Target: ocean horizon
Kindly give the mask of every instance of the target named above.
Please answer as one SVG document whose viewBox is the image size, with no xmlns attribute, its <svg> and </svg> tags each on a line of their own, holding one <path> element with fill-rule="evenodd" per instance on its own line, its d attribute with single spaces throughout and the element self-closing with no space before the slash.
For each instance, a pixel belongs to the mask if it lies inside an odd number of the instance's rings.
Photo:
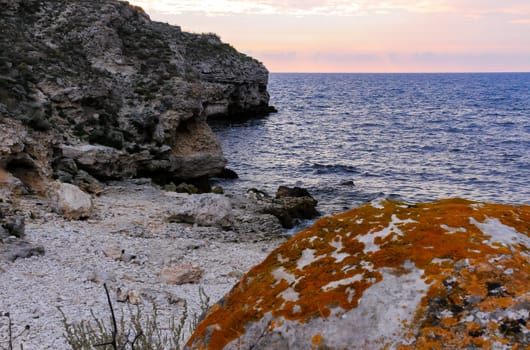
<svg viewBox="0 0 530 350">
<path fill-rule="evenodd" d="M 530 73 L 270 73 L 269 85 L 271 102 L 279 111 L 264 118 L 239 122 L 213 124 L 231 168 L 239 174 L 240 180 L 221 182 L 227 189 L 242 190 L 257 188 L 273 194 L 279 185 L 306 187 L 319 201 L 319 210 L 325 214 L 340 212 L 376 198 L 393 198 L 410 202 L 417 202 L 457 197 L 473 200 L 530 204 Z"/>
<path fill-rule="evenodd" d="M 431 72 L 428 71 L 424 72 L 409 72 L 405 71 L 401 72 L 295 72 L 297 71 L 289 72 L 285 71 L 285 72 L 278 71 L 276 72 L 270 72 L 270 74 L 339 74 L 343 75 L 352 74 L 377 74 L 390 75 L 394 74 L 398 75 L 401 74 L 405 75 L 408 74 L 412 75 L 417 74 L 419 75 L 424 74 L 477 74 L 530 74 L 530 71 L 484 71 L 470 72 L 472 71 L 462 72 L 457 71 Z"/>
</svg>

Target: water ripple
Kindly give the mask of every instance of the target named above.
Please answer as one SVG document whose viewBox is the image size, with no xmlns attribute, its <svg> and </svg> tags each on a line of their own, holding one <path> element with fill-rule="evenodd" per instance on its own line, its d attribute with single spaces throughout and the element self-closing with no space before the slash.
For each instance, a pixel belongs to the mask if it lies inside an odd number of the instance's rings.
<svg viewBox="0 0 530 350">
<path fill-rule="evenodd" d="M 267 118 L 226 126 L 217 125 L 213 127 L 220 139 L 231 167 L 240 174 L 240 180 L 222 183 L 237 190 L 256 187 L 272 192 L 280 185 L 300 182 L 318 197 L 320 210 L 326 213 L 337 212 L 377 197 L 392 196 L 408 201 L 420 201 L 459 196 L 471 199 L 515 203 L 530 203 L 530 74 L 271 74 L 269 88 L 272 103 L 280 112 Z M 354 186 L 341 186 L 351 182 Z"/>
</svg>

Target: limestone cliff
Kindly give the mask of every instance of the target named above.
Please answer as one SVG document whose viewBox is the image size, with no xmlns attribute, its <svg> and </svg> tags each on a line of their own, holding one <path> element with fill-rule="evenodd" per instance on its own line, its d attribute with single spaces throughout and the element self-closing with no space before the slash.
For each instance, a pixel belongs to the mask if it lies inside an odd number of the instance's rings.
<svg viewBox="0 0 530 350">
<path fill-rule="evenodd" d="M 39 191 L 38 181 L 54 177 L 66 182 L 82 182 L 93 177 L 101 179 L 142 176 L 153 177 L 161 181 L 180 180 L 214 175 L 223 169 L 226 162 L 217 139 L 207 124 L 207 117 L 262 114 L 270 111 L 267 87 L 268 72 L 261 63 L 237 51 L 213 34 L 198 35 L 182 32 L 179 27 L 151 21 L 143 10 L 117 0 L 64 0 L 50 1 L 28 0 L 0 0 L 0 141 L 0 168 L 8 171 L 2 177 L 4 183 L 16 187 L 22 179 L 23 185 Z"/>
</svg>

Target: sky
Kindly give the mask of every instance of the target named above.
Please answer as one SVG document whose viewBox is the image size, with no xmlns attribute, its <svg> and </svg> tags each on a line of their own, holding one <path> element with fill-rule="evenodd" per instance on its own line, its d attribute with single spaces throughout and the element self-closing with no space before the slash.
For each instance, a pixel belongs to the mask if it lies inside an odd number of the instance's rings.
<svg viewBox="0 0 530 350">
<path fill-rule="evenodd" d="M 128 0 L 132 4 L 140 6 L 150 15 L 151 19 L 181 26 L 183 30 L 198 33 L 213 32 L 242 52 L 262 61 L 271 72 L 516 72 L 530 72 L 530 0 L 367 0 L 178 0 Z"/>
</svg>

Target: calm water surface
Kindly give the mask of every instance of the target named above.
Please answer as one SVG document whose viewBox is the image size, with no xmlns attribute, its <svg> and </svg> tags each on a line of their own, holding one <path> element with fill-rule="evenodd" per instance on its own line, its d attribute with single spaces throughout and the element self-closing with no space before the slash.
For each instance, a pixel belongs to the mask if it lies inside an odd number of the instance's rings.
<svg viewBox="0 0 530 350">
<path fill-rule="evenodd" d="M 300 185 L 307 188 L 319 201 L 319 210 L 325 214 L 342 211 L 378 197 L 390 197 L 412 202 L 433 200 L 450 197 L 462 197 L 474 200 L 530 204 L 530 74 L 271 74 L 269 85 L 271 103 L 280 111 L 265 118 L 227 125 L 212 125 L 220 139 L 230 167 L 239 174 L 240 180 L 221 182 L 230 191 L 239 191 L 254 187 L 273 194 L 279 185 Z"/>
</svg>

